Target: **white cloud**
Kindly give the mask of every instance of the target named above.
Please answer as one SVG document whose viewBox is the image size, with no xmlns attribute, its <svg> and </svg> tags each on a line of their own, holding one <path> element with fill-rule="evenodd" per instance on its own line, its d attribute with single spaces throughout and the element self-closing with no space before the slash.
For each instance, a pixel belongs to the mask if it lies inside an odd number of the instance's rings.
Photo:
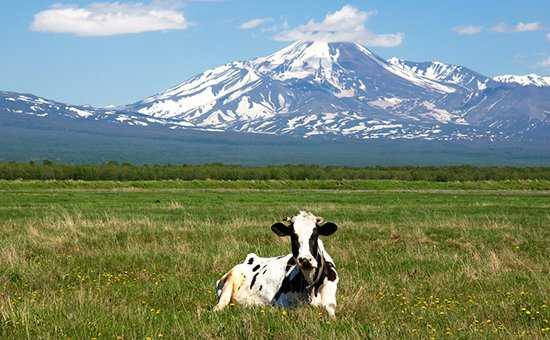
<svg viewBox="0 0 550 340">
<path fill-rule="evenodd" d="M 365 28 L 365 22 L 377 11 L 371 11 L 365 12 L 349 5 L 345 5 L 339 10 L 335 12 L 327 14 L 322 22 L 318 22 L 311 20 L 305 24 L 288 30 L 285 30 L 275 35 L 274 39 L 280 41 L 295 41 L 299 40 L 312 41 L 341 42 L 355 42 L 372 46 L 387 47 L 391 47 L 400 45 L 404 38 L 404 33 L 376 34 L 370 31 Z"/>
<path fill-rule="evenodd" d="M 123 34 L 141 33 L 151 31 L 178 30 L 186 29 L 189 25 L 183 13 L 178 9 L 181 5 L 182 1 L 155 0 L 149 4 L 139 3 L 106 2 L 98 3 L 93 3 L 85 7 L 70 5 L 65 6 L 57 5 L 36 14 L 30 28 L 31 30 L 41 32 L 66 33 L 73 34 L 77 36 L 109 36 Z"/>
<path fill-rule="evenodd" d="M 240 29 L 244 30 L 248 30 L 257 28 L 272 20 L 271 18 L 256 18 L 245 22 L 240 25 Z"/>
<path fill-rule="evenodd" d="M 280 19 L 280 23 L 276 23 L 267 27 L 264 27 L 260 30 L 263 32 L 271 33 L 278 32 L 289 29 L 289 25 L 287 20 L 285 19 Z"/>
<path fill-rule="evenodd" d="M 550 68 L 550 57 L 546 57 L 546 58 L 539 62 L 539 66 L 547 68 Z"/>
<path fill-rule="evenodd" d="M 464 26 L 458 26 L 453 28 L 453 31 L 459 35 L 475 35 L 481 33 L 483 27 L 479 26 L 470 25 L 466 25 Z"/>
<path fill-rule="evenodd" d="M 516 32 L 522 32 L 535 31 L 543 29 L 543 25 L 537 22 L 529 23 L 524 23 L 520 22 L 514 27 Z"/>
<path fill-rule="evenodd" d="M 509 25 L 505 23 L 498 23 L 492 27 L 492 31 L 499 33 L 525 32 L 535 31 L 543 29 L 543 25 L 538 22 L 534 22 L 526 23 L 520 22 L 515 25 Z"/>
</svg>

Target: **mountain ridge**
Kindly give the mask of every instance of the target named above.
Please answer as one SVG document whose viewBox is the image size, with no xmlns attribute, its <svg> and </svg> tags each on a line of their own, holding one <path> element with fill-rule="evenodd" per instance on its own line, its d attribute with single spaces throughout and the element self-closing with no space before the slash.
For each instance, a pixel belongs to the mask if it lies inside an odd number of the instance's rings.
<svg viewBox="0 0 550 340">
<path fill-rule="evenodd" d="M 245 61 L 234 61 L 208 70 L 164 91 L 131 104 L 114 108 L 95 108 L 65 104 L 38 97 L 8 92 L 0 92 L 0 113 L 33 115 L 41 120 L 56 115 L 71 119 L 81 119 L 147 127 L 160 127 L 168 130 L 183 129 L 297 136 L 307 138 L 401 139 L 450 140 L 488 140 L 540 138 L 550 135 L 550 87 L 518 83 L 518 77 L 491 78 L 462 66 L 435 62 L 412 62 L 397 58 L 383 59 L 362 45 L 351 43 L 331 43 L 298 41 L 270 55 Z M 546 77 L 528 78 L 542 82 Z"/>
</svg>

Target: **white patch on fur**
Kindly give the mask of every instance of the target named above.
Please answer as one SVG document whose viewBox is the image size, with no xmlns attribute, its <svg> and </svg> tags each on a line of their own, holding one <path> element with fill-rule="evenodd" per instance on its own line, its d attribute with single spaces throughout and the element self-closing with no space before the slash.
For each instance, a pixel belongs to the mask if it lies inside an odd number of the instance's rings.
<svg viewBox="0 0 550 340">
<path fill-rule="evenodd" d="M 298 235 L 299 247 L 299 251 L 298 258 L 302 257 L 308 259 L 314 268 L 316 268 L 318 264 L 315 258 L 311 253 L 309 243 L 312 234 L 315 227 L 316 227 L 317 217 L 310 213 L 304 211 L 300 211 L 298 215 L 292 218 L 295 233 Z"/>
</svg>

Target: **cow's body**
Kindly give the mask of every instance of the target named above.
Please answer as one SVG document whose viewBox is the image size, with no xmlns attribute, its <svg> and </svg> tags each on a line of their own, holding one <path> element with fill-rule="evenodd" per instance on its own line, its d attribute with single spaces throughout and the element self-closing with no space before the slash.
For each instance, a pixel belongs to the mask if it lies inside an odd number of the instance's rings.
<svg viewBox="0 0 550 340">
<path fill-rule="evenodd" d="M 303 252 L 293 246 L 293 253 L 283 256 L 266 258 L 260 257 L 255 254 L 248 254 L 243 262 L 235 266 L 218 281 L 216 285 L 217 289 L 218 303 L 215 310 L 221 310 L 230 302 L 246 305 L 275 305 L 283 307 L 292 307 L 302 304 L 308 304 L 324 307 L 330 316 L 334 316 L 336 305 L 336 293 L 338 281 L 338 276 L 336 272 L 334 262 L 325 249 L 322 241 L 315 237 L 316 244 L 315 255 L 310 256 L 314 267 L 309 268 L 309 261 L 307 269 L 303 266 L 303 257 L 297 256 Z M 299 216 L 304 216 L 310 219 L 315 217 L 310 214 L 301 212 Z M 296 263 L 298 258 L 301 264 Z"/>
</svg>

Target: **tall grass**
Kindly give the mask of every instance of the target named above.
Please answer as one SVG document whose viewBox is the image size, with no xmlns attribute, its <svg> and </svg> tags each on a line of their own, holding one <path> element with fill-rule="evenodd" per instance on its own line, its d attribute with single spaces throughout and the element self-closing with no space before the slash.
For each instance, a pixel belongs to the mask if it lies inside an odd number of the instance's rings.
<svg viewBox="0 0 550 340">
<path fill-rule="evenodd" d="M 273 338 L 277 339 L 330 338 L 354 339 L 377 338 L 518 338 L 541 339 L 549 336 L 550 302 L 550 195 L 545 191 L 512 191 L 501 189 L 492 191 L 444 190 L 389 191 L 385 190 L 354 191 L 295 189 L 262 190 L 168 189 L 161 185 L 129 190 L 91 190 L 86 183 L 70 182 L 70 190 L 52 190 L 54 184 L 29 186 L 29 182 L 15 182 L 3 187 L 0 197 L 0 338 L 177 338 Z M 300 209 L 307 209 L 339 225 L 339 230 L 324 243 L 334 259 L 341 278 L 338 299 L 337 319 L 333 321 L 325 317 L 321 310 L 306 306 L 288 311 L 273 307 L 251 308 L 234 306 L 219 314 L 210 310 L 215 303 L 214 282 L 227 270 L 252 251 L 265 257 L 290 253 L 289 241 L 274 236 L 269 229 L 271 223 Z M 105 183 L 105 187 L 118 187 L 116 183 Z"/>
</svg>

